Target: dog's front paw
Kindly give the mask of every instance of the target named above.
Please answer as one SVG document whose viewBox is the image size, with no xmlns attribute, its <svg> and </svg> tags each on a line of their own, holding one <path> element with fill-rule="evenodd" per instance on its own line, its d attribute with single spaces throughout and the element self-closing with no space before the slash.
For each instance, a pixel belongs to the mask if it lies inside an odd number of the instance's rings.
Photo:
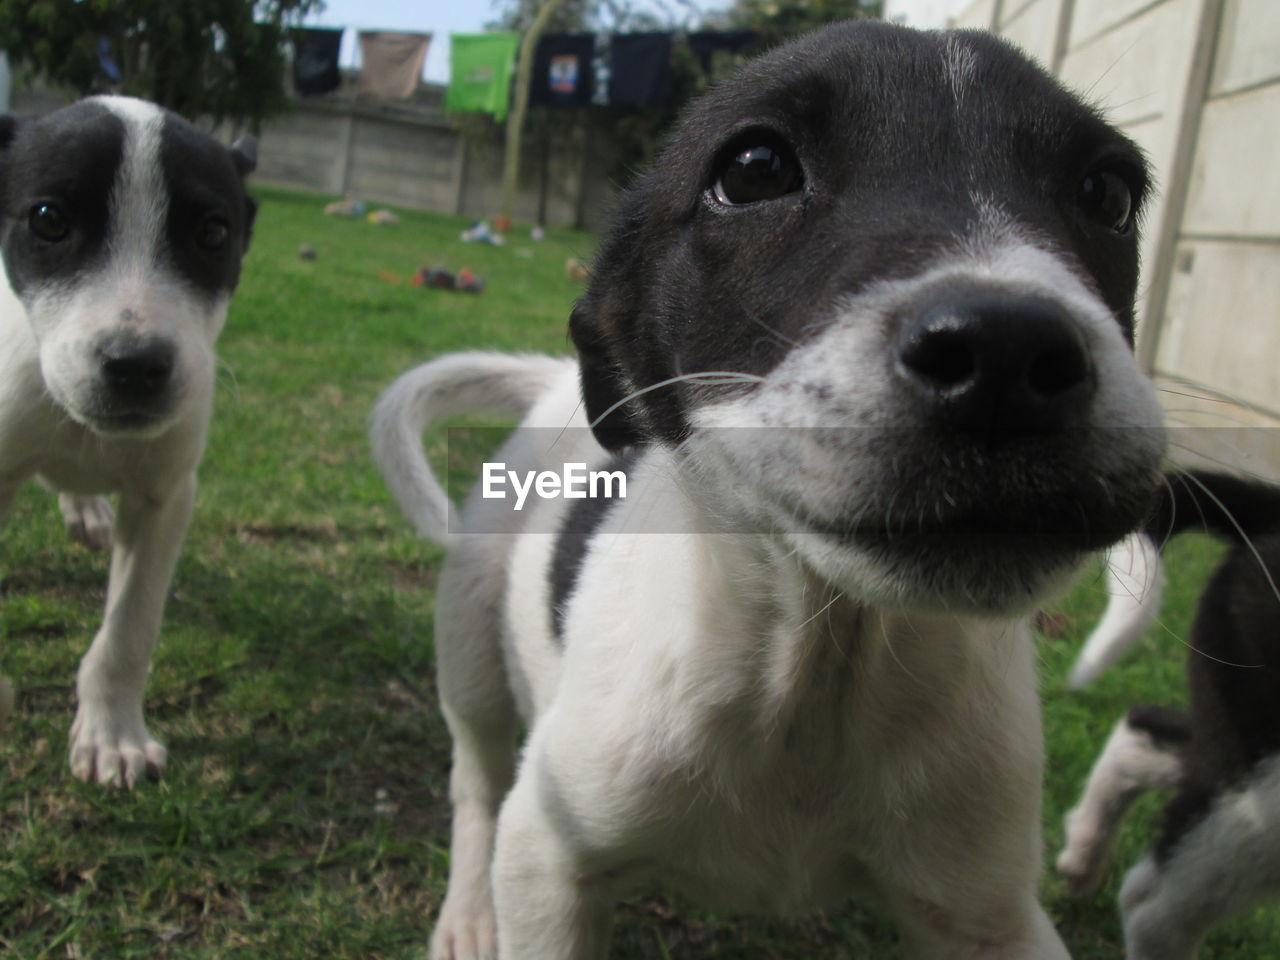
<svg viewBox="0 0 1280 960">
<path fill-rule="evenodd" d="M 149 773 L 158 776 L 164 769 L 167 756 L 165 748 L 149 735 L 140 711 L 122 711 L 105 705 L 81 702 L 71 729 L 70 764 L 73 775 L 86 782 L 97 782 L 105 786 L 133 788 L 140 778 Z"/>
<path fill-rule="evenodd" d="M 67 532 L 71 539 L 91 548 L 107 551 L 111 549 L 114 511 L 107 498 L 100 496 L 85 496 L 63 493 L 58 495 L 58 504 Z"/>
<path fill-rule="evenodd" d="M 446 899 L 436 926 L 431 937 L 430 960 L 494 960 L 497 956 L 496 925 L 491 902 L 462 904 Z"/>
<path fill-rule="evenodd" d="M 1088 822 L 1088 818 L 1078 811 L 1071 811 L 1066 817 L 1066 842 L 1055 863 L 1055 869 L 1064 882 L 1069 895 L 1077 897 L 1084 896 L 1096 890 L 1104 877 L 1108 850 L 1106 840 L 1098 824 Z"/>
</svg>

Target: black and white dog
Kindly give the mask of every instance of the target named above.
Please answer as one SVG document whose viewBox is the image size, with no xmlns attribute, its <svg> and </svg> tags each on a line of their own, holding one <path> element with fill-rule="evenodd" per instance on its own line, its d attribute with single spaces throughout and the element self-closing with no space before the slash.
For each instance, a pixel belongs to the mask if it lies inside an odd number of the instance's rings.
<svg viewBox="0 0 1280 960">
<path fill-rule="evenodd" d="M 1157 845 L 1127 874 L 1120 895 L 1128 960 L 1191 960 L 1213 924 L 1270 896 L 1280 896 L 1280 633 L 1280 487 L 1230 476 L 1193 472 L 1172 476 L 1153 516 L 1128 552 L 1140 557 L 1145 582 L 1159 584 L 1160 547 L 1172 536 L 1189 529 L 1206 529 L 1233 545 L 1201 595 L 1188 645 L 1189 706 L 1185 711 L 1153 706 L 1133 708 L 1116 728 L 1090 775 L 1080 803 L 1066 816 L 1066 839 L 1056 867 L 1075 894 L 1094 891 L 1103 878 L 1118 826 L 1132 803 L 1149 789 L 1175 788 Z M 1095 666 L 1112 662 L 1158 614 L 1160 591 L 1153 588 L 1132 601 L 1122 592 L 1113 604 L 1118 610 L 1089 639 L 1093 659 L 1077 675 L 1092 678 Z"/>
<path fill-rule="evenodd" d="M 454 739 L 452 874 L 431 947 L 437 960 L 593 958 L 605 955 L 615 898 L 649 876 L 734 910 L 806 912 L 860 891 L 878 896 L 899 923 L 904 957 L 1060 960 L 1068 953 L 1037 900 L 1043 752 L 1029 621 L 1038 604 L 1068 583 L 1086 555 L 1119 539 L 1143 520 L 1158 481 L 1164 441 L 1159 408 L 1130 351 L 1137 264 L 1136 221 L 1148 181 L 1135 146 L 1006 43 L 981 32 L 928 33 L 863 21 L 822 30 L 756 60 L 693 106 L 649 172 L 628 192 L 570 323 L 578 361 L 463 353 L 407 372 L 378 401 L 372 432 L 376 458 L 398 500 L 423 534 L 448 545 L 436 621 L 441 702 Z M 528 414 L 497 460 L 526 469 L 578 463 L 626 473 L 626 498 L 544 499 L 519 511 L 476 488 L 456 534 L 446 530 L 447 498 L 422 457 L 421 427 L 438 415 L 475 409 Z M 519 723 L 530 729 L 517 767 Z"/>
<path fill-rule="evenodd" d="M 73 532 L 98 543 L 114 541 L 104 622 L 79 669 L 78 708 L 69 745 L 71 769 L 80 778 L 130 786 L 148 769 L 162 769 L 166 751 L 149 735 L 143 719 L 143 693 L 169 585 L 193 507 L 196 469 L 202 456 L 213 399 L 215 375 L 214 343 L 223 325 L 255 214 L 242 180 L 255 164 L 255 146 L 249 137 L 228 149 L 177 116 L 141 100 L 103 96 L 82 101 L 38 119 L 0 118 L 0 242 L 7 282 L 0 291 L 0 517 L 8 510 L 19 484 L 35 474 L 65 493 L 60 502 Z M 12 706 L 12 688 L 0 679 L 0 711 Z M 112 529 L 112 511 L 101 494 L 120 493 Z"/>
</svg>

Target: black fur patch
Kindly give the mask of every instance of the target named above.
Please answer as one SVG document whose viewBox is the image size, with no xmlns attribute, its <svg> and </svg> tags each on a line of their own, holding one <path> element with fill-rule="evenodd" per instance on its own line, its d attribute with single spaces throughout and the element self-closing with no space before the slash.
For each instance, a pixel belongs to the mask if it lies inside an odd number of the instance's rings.
<svg viewBox="0 0 1280 960">
<path fill-rule="evenodd" d="M 550 613 L 553 637 L 559 645 L 563 643 L 563 626 L 568 598 L 572 592 L 582 566 L 589 541 L 602 524 L 610 509 L 616 502 L 614 498 L 588 497 L 573 502 L 564 519 L 564 524 L 557 536 L 549 574 L 551 592 Z M 613 458 L 602 470 L 628 473 L 638 457 L 637 451 L 630 450 Z"/>
<path fill-rule="evenodd" d="M 1170 750 L 1179 750 L 1190 741 L 1191 735 L 1190 721 L 1187 712 L 1167 707 L 1150 705 L 1132 708 L 1127 715 L 1127 723 L 1131 728 L 1142 731 L 1150 735 L 1161 749 Z"/>
<path fill-rule="evenodd" d="M 1156 856 L 1163 860 L 1174 854 L 1181 837 L 1203 820 L 1221 793 L 1241 786 L 1261 760 L 1280 753 L 1280 632 L 1280 599 L 1275 590 L 1280 581 L 1280 488 L 1265 483 L 1198 471 L 1187 477 L 1172 476 L 1156 516 L 1146 529 L 1154 536 L 1167 536 L 1170 531 L 1203 528 L 1235 544 L 1210 579 L 1198 603 L 1189 643 L 1188 665 L 1190 738 L 1183 748 L 1183 781 L 1166 810 Z"/>
<path fill-rule="evenodd" d="M 1280 491 L 1273 485 L 1257 480 L 1207 471 L 1183 470 L 1167 474 L 1151 518 L 1144 527 L 1147 534 L 1161 547 L 1171 537 L 1185 530 L 1201 530 L 1235 543 L 1241 542 L 1243 531 L 1251 536 L 1280 531 Z"/>
<path fill-rule="evenodd" d="M 179 275 L 197 289 L 211 296 L 233 292 L 238 282 L 241 260 L 249 242 L 255 210 L 253 203 L 245 194 L 237 164 L 231 151 L 176 115 L 166 114 L 161 143 L 161 159 L 170 193 L 169 213 L 166 226 L 167 254 Z M 213 220 L 226 223 L 228 236 L 225 245 L 215 250 L 204 249 L 200 244 L 201 233 Z"/>
<path fill-rule="evenodd" d="M 81 102 L 41 118 L 12 121 L 12 138 L 0 157 L 0 189 L 3 193 L 0 241 L 11 286 L 18 295 L 39 284 L 71 285 L 78 275 L 102 266 L 108 255 L 110 193 L 123 159 L 125 122 L 99 103 Z M 71 227 L 66 238 L 54 244 L 40 238 L 30 228 L 31 213 L 42 204 L 55 206 Z"/>
</svg>

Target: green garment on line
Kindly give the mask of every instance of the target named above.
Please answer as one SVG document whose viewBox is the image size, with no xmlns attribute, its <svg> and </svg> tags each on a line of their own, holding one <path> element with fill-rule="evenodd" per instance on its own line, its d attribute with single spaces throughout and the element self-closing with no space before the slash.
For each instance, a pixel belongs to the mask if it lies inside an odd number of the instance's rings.
<svg viewBox="0 0 1280 960">
<path fill-rule="evenodd" d="M 451 34 L 451 76 L 445 99 L 445 105 L 448 110 L 474 111 L 492 114 L 498 121 L 502 121 L 507 113 L 518 38 L 515 32 L 493 32 L 481 34 Z"/>
</svg>

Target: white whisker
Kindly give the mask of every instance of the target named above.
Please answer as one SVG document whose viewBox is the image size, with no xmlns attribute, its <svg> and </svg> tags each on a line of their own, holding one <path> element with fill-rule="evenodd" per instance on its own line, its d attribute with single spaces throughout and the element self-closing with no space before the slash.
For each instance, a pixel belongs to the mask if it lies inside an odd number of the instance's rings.
<svg viewBox="0 0 1280 960">
<path fill-rule="evenodd" d="M 681 382 L 689 382 L 701 385 L 727 385 L 743 383 L 761 383 L 765 382 L 763 377 L 745 373 L 729 371 L 704 371 L 702 372 L 678 375 L 633 391 L 610 406 L 591 422 L 590 426 L 594 428 L 621 406 L 641 395 Z"/>
<path fill-rule="evenodd" d="M 1213 494 L 1206 485 L 1192 474 L 1185 472 L 1179 475 L 1184 481 L 1189 480 L 1195 484 L 1208 498 L 1216 504 L 1239 534 L 1243 543 L 1251 553 L 1277 601 L 1280 602 L 1280 590 L 1277 586 L 1271 572 L 1251 539 L 1243 528 L 1217 496 Z"/>
</svg>

